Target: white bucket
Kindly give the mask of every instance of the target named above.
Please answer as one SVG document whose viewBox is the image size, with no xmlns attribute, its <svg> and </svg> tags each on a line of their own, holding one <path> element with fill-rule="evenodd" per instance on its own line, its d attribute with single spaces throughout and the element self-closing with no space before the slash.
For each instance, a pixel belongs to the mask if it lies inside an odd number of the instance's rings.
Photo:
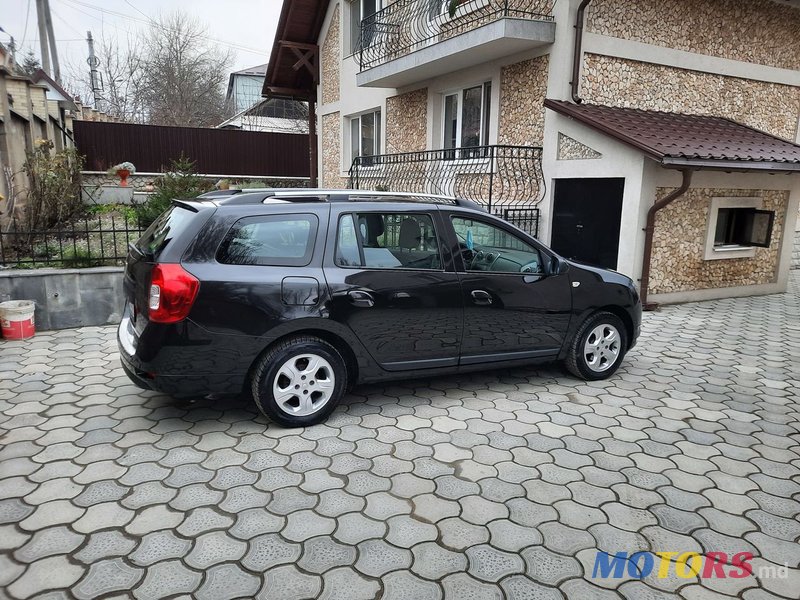
<svg viewBox="0 0 800 600">
<path fill-rule="evenodd" d="M 9 301 L 0 303 L 0 326 L 4 338 L 9 339 L 25 339 L 33 336 L 35 332 L 34 318 L 35 308 L 35 302 L 30 300 L 18 300 L 16 301 Z"/>
</svg>

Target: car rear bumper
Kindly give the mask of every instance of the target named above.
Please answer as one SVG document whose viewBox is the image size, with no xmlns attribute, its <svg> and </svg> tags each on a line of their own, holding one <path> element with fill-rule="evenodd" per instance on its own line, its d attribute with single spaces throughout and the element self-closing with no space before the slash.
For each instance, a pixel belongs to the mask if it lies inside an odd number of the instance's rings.
<svg viewBox="0 0 800 600">
<path fill-rule="evenodd" d="M 121 320 L 117 334 L 120 359 L 124 372 L 134 384 L 142 389 L 160 392 L 175 397 L 203 397 L 211 394 L 220 395 L 233 395 L 241 393 L 245 377 L 243 373 L 219 374 L 198 374 L 194 373 L 176 374 L 164 374 L 162 367 L 166 361 L 157 358 L 151 361 L 143 361 L 138 354 L 140 340 L 136 333 L 128 315 Z"/>
</svg>

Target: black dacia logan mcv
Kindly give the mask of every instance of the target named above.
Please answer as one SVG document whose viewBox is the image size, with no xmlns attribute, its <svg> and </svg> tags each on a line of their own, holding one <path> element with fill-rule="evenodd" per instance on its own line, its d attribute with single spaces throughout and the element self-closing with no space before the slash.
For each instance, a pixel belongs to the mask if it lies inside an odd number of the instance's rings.
<svg viewBox="0 0 800 600">
<path fill-rule="evenodd" d="M 287 427 L 309 425 L 326 419 L 351 384 L 523 365 L 561 359 L 575 376 L 590 380 L 605 378 L 614 373 L 640 333 L 641 305 L 633 281 L 619 273 L 569 262 L 530 236 L 469 201 L 425 195 L 338 190 L 269 190 L 245 193 L 218 193 L 172 204 L 130 248 L 124 280 L 125 312 L 117 334 L 123 368 L 137 385 L 176 396 L 203 396 L 251 392 L 260 411 Z"/>
</svg>

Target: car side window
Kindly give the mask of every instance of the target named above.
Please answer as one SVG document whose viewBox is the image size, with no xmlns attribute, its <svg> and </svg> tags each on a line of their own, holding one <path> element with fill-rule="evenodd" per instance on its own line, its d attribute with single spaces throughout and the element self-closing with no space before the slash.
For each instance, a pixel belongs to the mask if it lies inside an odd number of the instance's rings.
<svg viewBox="0 0 800 600">
<path fill-rule="evenodd" d="M 482 221 L 453 215 L 452 222 L 459 244 L 456 252 L 460 253 L 467 271 L 481 271 L 485 272 L 539 274 L 543 273 L 541 254 L 539 250 L 517 236 L 495 225 Z"/>
<path fill-rule="evenodd" d="M 335 258 L 335 263 L 339 266 L 384 269 L 414 269 L 441 270 L 441 261 L 439 247 L 433 221 L 430 215 L 422 213 L 388 213 L 367 212 L 342 215 L 339 221 Z"/>
<path fill-rule="evenodd" d="M 217 255 L 218 262 L 226 264 L 276 266 L 306 266 L 311 262 L 318 225 L 316 214 L 293 214 L 291 215 L 274 215 L 242 218 L 234 223 L 220 246 Z"/>
</svg>

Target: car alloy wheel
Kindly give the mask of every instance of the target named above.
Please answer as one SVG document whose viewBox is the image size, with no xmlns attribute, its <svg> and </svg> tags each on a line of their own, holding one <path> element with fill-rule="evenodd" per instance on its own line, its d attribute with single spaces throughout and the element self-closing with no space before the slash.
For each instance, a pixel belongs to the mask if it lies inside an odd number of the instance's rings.
<svg viewBox="0 0 800 600">
<path fill-rule="evenodd" d="M 607 370 L 614 365 L 618 358 L 621 351 L 621 337 L 617 328 L 612 325 L 605 323 L 595 327 L 589 334 L 584 345 L 584 359 L 587 367 L 597 373 L 601 373 Z"/>
<path fill-rule="evenodd" d="M 278 408 L 290 415 L 300 417 L 312 415 L 324 407 L 332 397 L 335 388 L 336 380 L 333 368 L 329 362 L 321 356 L 309 353 L 291 357 L 279 367 L 273 381 L 273 395 Z"/>
</svg>

